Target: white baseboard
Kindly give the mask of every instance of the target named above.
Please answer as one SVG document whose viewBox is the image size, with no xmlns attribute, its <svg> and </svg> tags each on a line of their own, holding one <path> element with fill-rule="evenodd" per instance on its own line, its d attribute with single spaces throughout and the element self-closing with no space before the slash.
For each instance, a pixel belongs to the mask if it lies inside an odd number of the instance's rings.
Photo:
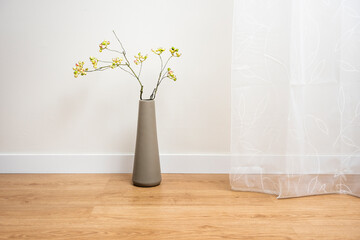
<svg viewBox="0 0 360 240">
<path fill-rule="evenodd" d="M 0 154 L 0 173 L 131 173 L 133 166 L 133 154 Z M 229 173 L 230 169 L 230 155 L 196 154 L 165 154 L 160 156 L 161 168 L 162 173 Z"/>
</svg>

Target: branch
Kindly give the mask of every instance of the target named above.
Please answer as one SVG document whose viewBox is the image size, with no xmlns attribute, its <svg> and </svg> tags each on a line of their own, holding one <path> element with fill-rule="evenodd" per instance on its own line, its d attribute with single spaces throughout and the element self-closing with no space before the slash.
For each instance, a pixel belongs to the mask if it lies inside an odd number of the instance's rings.
<svg viewBox="0 0 360 240">
<path fill-rule="evenodd" d="M 98 62 L 108 63 L 112 63 L 112 61 L 107 61 L 99 60 L 98 58 Z"/>
<path fill-rule="evenodd" d="M 140 67 L 139 73 L 138 75 L 139 79 L 141 74 L 143 62 L 141 62 Z"/>
<path fill-rule="evenodd" d="M 107 48 L 105 48 L 106 50 L 119 53 L 120 54 L 124 55 L 123 52 L 122 52 L 115 50 Z"/>
<path fill-rule="evenodd" d="M 123 51 L 121 54 L 123 55 L 127 63 L 126 65 L 127 65 L 130 70 L 131 70 L 132 74 L 128 71 L 126 72 L 128 72 L 135 77 L 138 81 L 141 87 L 140 94 L 140 99 L 142 99 L 143 87 L 143 86 L 139 78 L 140 74 L 140 72 L 138 77 L 136 74 L 133 70 L 130 65 L 130 63 L 126 56 L 126 53 L 125 49 L 122 44 L 120 40 L 116 34 L 114 30 L 113 29 L 113 34 L 114 34 L 121 47 Z M 126 71 L 125 69 L 121 68 L 122 69 L 125 71 Z M 118 51 L 117 51 L 117 52 L 121 53 Z M 140 71 L 141 73 L 141 70 Z"/>
<path fill-rule="evenodd" d="M 163 61 L 161 55 L 159 55 L 161 62 L 161 72 L 163 68 Z"/>
<path fill-rule="evenodd" d="M 164 70 L 169 61 L 173 56 L 170 56 L 164 66 L 161 72 Z"/>
<path fill-rule="evenodd" d="M 102 71 L 107 69 L 110 68 L 110 64 L 109 66 L 104 66 L 97 68 L 93 70 L 88 70 L 84 72 L 91 72 Z"/>
<path fill-rule="evenodd" d="M 121 42 L 117 36 L 114 30 L 113 31 L 113 32 L 116 38 L 120 44 L 123 51 L 124 56 L 126 53 L 126 52 Z"/>
<path fill-rule="evenodd" d="M 162 67 L 163 63 L 161 56 L 159 55 L 160 56 L 161 64 L 161 69 L 157 83 L 156 87 L 154 89 L 152 94 L 151 95 L 151 99 L 155 99 L 158 88 L 161 83 L 163 79 L 167 77 L 167 75 L 163 75 L 162 77 L 163 72 L 167 65 L 169 61 L 173 56 L 170 56 L 166 62 L 164 66 L 163 65 Z"/>
<path fill-rule="evenodd" d="M 129 71 L 125 69 L 120 66 L 119 67 L 119 68 L 126 72 L 127 72 L 132 76 L 136 78 L 136 76 L 134 75 L 132 75 L 134 74 Z M 126 64 L 126 66 L 127 66 L 127 65 Z"/>
</svg>

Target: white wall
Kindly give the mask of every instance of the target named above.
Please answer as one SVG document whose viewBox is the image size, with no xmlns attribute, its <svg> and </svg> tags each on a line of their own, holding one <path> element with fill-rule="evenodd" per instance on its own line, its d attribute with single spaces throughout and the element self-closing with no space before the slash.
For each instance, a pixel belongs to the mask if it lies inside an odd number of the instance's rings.
<svg viewBox="0 0 360 240">
<path fill-rule="evenodd" d="M 103 1 L 32 1 L 0 0 L 0 154 L 82 154 L 103 153 L 107 154 L 122 153 L 126 154 L 134 152 L 139 88 L 137 82 L 124 72 L 113 70 L 91 74 L 75 79 L 72 72 L 73 64 L 79 60 L 86 60 L 89 67 L 88 56 L 93 55 L 101 58 L 102 54 L 98 53 L 98 44 L 106 38 L 112 45 L 117 46 L 112 33 L 113 29 L 117 32 L 130 56 L 138 52 L 149 53 L 150 58 L 144 63 L 143 80 L 146 89 L 145 94 L 149 96 L 158 74 L 159 62 L 149 49 L 161 46 L 168 48 L 173 45 L 179 48 L 184 55 L 171 64 L 178 77 L 178 82 L 165 81 L 159 90 L 156 102 L 157 111 L 158 133 L 160 152 L 167 154 L 221 154 L 229 152 L 230 144 L 230 80 L 232 13 L 232 0 L 208 0 Z"/>
</svg>

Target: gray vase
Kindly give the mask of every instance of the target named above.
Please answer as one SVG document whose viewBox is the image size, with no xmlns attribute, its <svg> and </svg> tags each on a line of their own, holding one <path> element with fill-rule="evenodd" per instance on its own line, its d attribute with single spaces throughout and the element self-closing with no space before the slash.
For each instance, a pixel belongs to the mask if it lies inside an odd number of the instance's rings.
<svg viewBox="0 0 360 240">
<path fill-rule="evenodd" d="M 156 124 L 155 101 L 153 100 L 139 100 L 139 106 L 138 119 L 137 132 L 135 154 L 133 172 L 132 181 L 135 186 L 144 187 L 150 187 L 159 185 L 161 181 L 161 175 L 159 155 Z"/>
</svg>

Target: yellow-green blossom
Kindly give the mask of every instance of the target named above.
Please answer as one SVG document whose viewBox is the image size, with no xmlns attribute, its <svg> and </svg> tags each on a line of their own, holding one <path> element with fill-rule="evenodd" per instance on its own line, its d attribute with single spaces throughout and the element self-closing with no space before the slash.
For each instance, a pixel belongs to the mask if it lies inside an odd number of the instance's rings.
<svg viewBox="0 0 360 240">
<path fill-rule="evenodd" d="M 95 70 L 97 67 L 98 59 L 94 57 L 93 58 L 91 55 L 90 60 Z"/>
<path fill-rule="evenodd" d="M 154 50 L 153 48 L 152 51 L 153 52 L 158 55 L 161 55 L 163 51 L 164 53 L 165 49 L 163 48 L 158 48 Z"/>
<path fill-rule="evenodd" d="M 172 56 L 176 57 L 180 57 L 181 55 L 181 53 L 178 53 L 179 49 L 177 49 L 173 47 L 169 49 L 170 52 Z"/>
<path fill-rule="evenodd" d="M 134 63 L 137 65 L 143 62 L 147 59 L 147 55 L 143 56 L 144 55 L 141 55 L 140 51 L 137 56 L 133 56 L 135 57 Z"/>
<path fill-rule="evenodd" d="M 84 69 L 83 66 L 84 66 L 84 62 L 80 61 L 77 63 L 76 64 L 74 68 L 73 66 L 74 73 L 74 77 L 77 78 L 80 74 L 81 76 L 86 75 L 86 71 L 88 71 L 88 68 Z"/>
<path fill-rule="evenodd" d="M 103 52 L 101 51 L 107 48 L 107 46 L 111 43 L 108 41 L 104 40 L 101 44 L 100 42 L 99 48 L 100 48 L 99 52 Z"/>
<path fill-rule="evenodd" d="M 168 70 L 167 77 L 173 80 L 174 81 L 178 80 L 177 79 L 173 71 L 172 69 L 171 71 L 171 68 L 166 69 Z"/>
<path fill-rule="evenodd" d="M 118 58 L 113 58 L 112 61 L 112 65 L 109 67 L 114 68 L 121 65 L 121 63 L 123 60 L 123 59 L 116 57 Z"/>
</svg>

